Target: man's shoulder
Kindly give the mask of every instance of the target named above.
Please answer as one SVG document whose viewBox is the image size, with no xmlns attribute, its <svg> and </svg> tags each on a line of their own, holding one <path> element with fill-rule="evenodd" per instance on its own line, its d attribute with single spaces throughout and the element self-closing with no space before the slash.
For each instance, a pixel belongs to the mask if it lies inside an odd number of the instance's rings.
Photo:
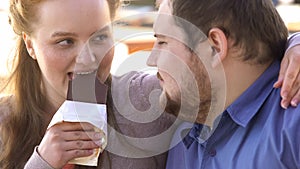
<svg viewBox="0 0 300 169">
<path fill-rule="evenodd" d="M 300 106 L 295 107 L 289 106 L 286 110 L 279 105 L 281 100 L 280 96 L 276 96 L 276 102 L 272 103 L 274 104 L 273 109 L 269 110 L 270 115 L 267 121 L 268 126 L 265 130 L 265 134 L 267 137 L 266 139 L 269 143 L 277 145 L 272 148 L 278 151 L 274 151 L 280 153 L 282 157 L 282 162 L 288 165 L 293 167 L 287 167 L 290 168 L 294 168 L 295 165 L 299 166 L 300 163 L 299 158 L 291 159 L 296 156 L 300 157 L 299 156 L 300 150 L 298 143 L 300 142 L 300 137 L 299 133 L 300 127 Z M 282 147 L 284 147 L 284 151 L 282 151 Z M 278 94 L 280 93 L 275 93 Z"/>
<path fill-rule="evenodd" d="M 283 125 L 284 129 L 292 128 L 297 129 L 299 129 L 300 131 L 300 107 L 299 105 L 296 107 L 289 106 L 287 109 L 285 109 L 281 112 L 278 113 L 283 113 Z"/>
<path fill-rule="evenodd" d="M 291 119 L 300 119 L 300 105 L 299 105 L 296 107 L 291 106 L 291 105 L 286 109 L 285 109 L 281 107 L 281 103 L 282 99 L 280 95 L 280 90 L 282 89 L 273 89 L 270 95 L 265 101 L 264 107 L 266 107 L 268 112 L 269 111 L 272 115 L 277 117 L 277 116 L 283 120 L 287 120 L 287 121 Z M 300 128 L 300 125 L 299 126 Z"/>
<path fill-rule="evenodd" d="M 294 137 L 300 141 L 300 135 L 296 133 L 300 130 L 300 106 L 294 107 L 290 106 L 286 109 L 282 108 L 280 104 L 281 103 L 280 90 L 281 89 L 274 89 L 269 97 L 266 102 L 264 107 L 263 108 L 264 114 L 268 117 L 266 122 L 270 124 L 274 130 L 284 135 L 288 135 L 292 137 Z"/>
</svg>

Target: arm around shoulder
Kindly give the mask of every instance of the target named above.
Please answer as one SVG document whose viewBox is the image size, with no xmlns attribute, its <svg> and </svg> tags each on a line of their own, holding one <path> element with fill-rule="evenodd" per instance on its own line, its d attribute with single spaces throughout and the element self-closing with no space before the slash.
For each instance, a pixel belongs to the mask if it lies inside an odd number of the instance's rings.
<svg viewBox="0 0 300 169">
<path fill-rule="evenodd" d="M 287 46 L 286 52 L 287 51 L 291 48 L 297 45 L 300 45 L 300 32 L 298 32 L 293 34 L 289 37 L 288 41 Z"/>
<path fill-rule="evenodd" d="M 287 49 L 281 63 L 281 66 L 279 75 L 278 80 L 273 86 L 277 88 L 281 87 L 282 88 L 281 93 L 282 99 L 281 103 L 282 107 L 286 109 L 289 105 L 290 104 L 295 107 L 300 103 L 300 92 L 299 88 L 300 74 L 299 75 L 300 69 L 300 32 L 294 34 L 290 36 L 287 45 Z"/>
</svg>

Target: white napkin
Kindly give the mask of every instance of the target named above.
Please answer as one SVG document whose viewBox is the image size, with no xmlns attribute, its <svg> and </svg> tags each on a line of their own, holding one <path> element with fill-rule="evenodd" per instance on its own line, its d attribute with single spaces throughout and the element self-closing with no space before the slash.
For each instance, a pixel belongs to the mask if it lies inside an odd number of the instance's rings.
<svg viewBox="0 0 300 169">
<path fill-rule="evenodd" d="M 102 150 L 106 147 L 107 133 L 107 116 L 106 105 L 104 104 L 84 103 L 86 102 L 72 101 L 66 100 L 58 110 L 54 116 L 53 117 L 48 127 L 49 128 L 55 125 L 55 124 L 63 122 L 63 121 L 68 122 L 86 122 L 90 123 L 95 126 L 95 130 L 99 131 L 102 130 L 105 136 L 104 140 L 102 140 L 102 147 L 94 151 L 94 152 L 91 156 L 79 158 L 74 159 L 69 162 L 71 164 L 75 164 L 91 166 L 97 166 L 98 157 Z"/>
</svg>

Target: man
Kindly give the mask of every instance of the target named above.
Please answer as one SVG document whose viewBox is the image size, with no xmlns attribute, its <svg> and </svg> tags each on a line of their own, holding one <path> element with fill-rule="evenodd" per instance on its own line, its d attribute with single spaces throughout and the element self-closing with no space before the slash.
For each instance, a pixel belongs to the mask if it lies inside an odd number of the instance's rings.
<svg viewBox="0 0 300 169">
<path fill-rule="evenodd" d="M 165 0 L 162 5 L 160 13 L 173 13 L 176 17 L 165 16 L 161 15 L 156 22 L 154 28 L 157 39 L 153 52 L 148 60 L 149 66 L 158 66 L 158 77 L 163 90 L 160 100 L 162 104 L 166 106 L 168 112 L 193 123 L 184 123 L 176 130 L 168 156 L 167 169 L 179 168 L 183 169 L 208 168 L 233 169 L 248 168 L 252 169 L 265 168 L 279 169 L 286 168 L 300 168 L 300 125 L 300 107 L 283 109 L 280 105 L 280 89 L 274 89 L 273 85 L 279 72 L 280 60 L 283 54 L 288 33 L 286 28 L 271 1 L 259 0 L 214 0 L 210 1 L 198 0 Z M 173 24 L 162 28 L 163 24 Z"/>
</svg>

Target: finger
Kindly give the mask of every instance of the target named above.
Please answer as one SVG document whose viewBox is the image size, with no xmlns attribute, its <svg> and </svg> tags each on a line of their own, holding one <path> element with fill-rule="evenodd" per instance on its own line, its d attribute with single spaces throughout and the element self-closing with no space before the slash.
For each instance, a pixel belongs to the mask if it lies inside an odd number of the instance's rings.
<svg viewBox="0 0 300 169">
<path fill-rule="evenodd" d="M 289 94 L 290 93 L 295 83 L 296 86 L 298 82 L 296 80 L 298 76 L 300 69 L 300 67 L 298 63 L 294 62 L 290 62 L 290 65 L 289 65 L 285 75 L 284 80 L 282 87 L 281 94 L 283 98 L 287 99 L 291 99 L 292 98 L 286 98 L 293 95 Z"/>
<path fill-rule="evenodd" d="M 280 88 L 281 87 L 283 83 L 283 80 L 280 76 L 277 81 L 274 83 L 273 87 L 276 88 Z"/>
<path fill-rule="evenodd" d="M 300 101 L 300 87 L 297 93 L 293 98 L 291 102 L 291 105 L 295 107 L 297 107 L 299 105 Z"/>
<path fill-rule="evenodd" d="M 284 57 L 281 63 L 279 75 L 278 80 L 274 83 L 274 87 L 277 88 L 281 87 L 282 85 L 285 74 L 288 67 L 289 61 L 290 60 L 286 59 L 286 57 Z"/>
<path fill-rule="evenodd" d="M 81 130 L 88 131 L 92 131 L 94 130 L 94 126 L 92 124 L 85 122 L 63 122 L 62 124 L 61 122 L 62 128 L 62 130 L 65 131 L 77 131 Z"/>
<path fill-rule="evenodd" d="M 297 79 L 297 80 L 294 84 L 293 90 L 296 92 L 293 94 L 292 95 L 293 99 L 292 97 L 291 105 L 295 107 L 297 107 L 300 101 L 300 72 Z"/>
<path fill-rule="evenodd" d="M 96 141 L 101 139 L 105 137 L 103 133 L 103 132 L 87 131 L 73 131 L 69 132 L 64 132 L 64 140 L 66 141 L 81 140 L 85 141 L 86 140 L 92 140 Z"/>
<path fill-rule="evenodd" d="M 77 141 L 70 141 L 63 143 L 64 149 L 65 151 L 78 150 L 90 150 L 100 148 L 101 145 L 96 144 L 98 143 L 97 141 L 97 143 L 93 141 L 83 141 L 79 140 Z"/>
<path fill-rule="evenodd" d="M 287 109 L 289 105 L 290 102 L 288 100 L 284 99 L 282 99 L 281 103 L 281 107 L 285 109 Z"/>
</svg>

